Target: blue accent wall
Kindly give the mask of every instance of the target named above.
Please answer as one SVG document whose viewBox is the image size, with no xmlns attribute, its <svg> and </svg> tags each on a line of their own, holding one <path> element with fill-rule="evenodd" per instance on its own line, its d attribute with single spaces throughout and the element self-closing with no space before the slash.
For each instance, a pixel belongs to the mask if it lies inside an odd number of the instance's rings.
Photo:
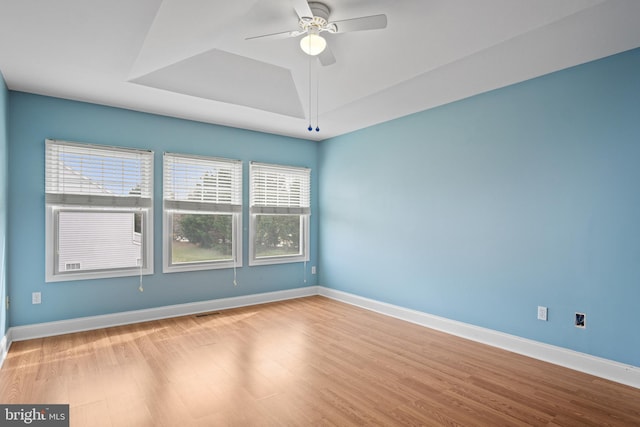
<svg viewBox="0 0 640 427">
<path fill-rule="evenodd" d="M 8 328 L 6 305 L 5 301 L 8 293 L 7 288 L 7 239 L 8 183 L 8 105 L 9 93 L 1 72 L 0 73 L 0 299 L 0 339 L 4 336 Z"/>
<path fill-rule="evenodd" d="M 320 201 L 320 284 L 331 288 L 640 367 L 640 334 L 638 330 L 640 295 L 640 48 L 627 52 L 456 102 L 322 142 L 319 153 Z M 575 312 L 586 312 L 586 330 L 573 326 Z M 549 308 L 549 321 L 536 320 L 538 304 Z"/>
<path fill-rule="evenodd" d="M 11 305 L 10 325 L 15 326 L 214 299 L 282 290 L 314 285 L 316 276 L 309 274 L 317 256 L 317 154 L 318 144 L 314 142 L 149 114 L 79 102 L 9 91 L 9 167 L 8 220 L 10 225 L 8 233 L 9 275 Z M 46 138 L 137 148 L 150 149 L 155 151 L 154 275 L 144 277 L 144 293 L 138 291 L 138 277 L 45 283 L 44 142 Z M 243 160 L 244 173 L 243 266 L 237 270 L 239 286 L 233 286 L 233 269 L 162 274 L 162 155 L 165 151 L 223 157 Z M 312 173 L 311 261 L 307 266 L 306 284 L 303 263 L 248 267 L 248 174 L 250 161 L 309 167 Z M 42 305 L 31 305 L 31 292 L 42 292 Z M 0 147 L 7 146 L 4 141 L 0 133 Z"/>
</svg>

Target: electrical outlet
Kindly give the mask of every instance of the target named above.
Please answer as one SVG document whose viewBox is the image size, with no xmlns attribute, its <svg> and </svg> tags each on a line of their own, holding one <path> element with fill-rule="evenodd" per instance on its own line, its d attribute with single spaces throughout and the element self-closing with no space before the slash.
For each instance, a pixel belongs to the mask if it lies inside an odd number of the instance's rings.
<svg viewBox="0 0 640 427">
<path fill-rule="evenodd" d="M 311 274 L 314 275 L 316 274 L 316 266 L 312 266 L 311 269 Z"/>
<path fill-rule="evenodd" d="M 33 292 L 32 295 L 32 304 L 41 304 L 41 293 L 39 292 Z"/>
<path fill-rule="evenodd" d="M 548 319 L 548 311 L 547 307 L 539 306 L 538 305 L 537 318 L 539 320 L 547 321 Z"/>
</svg>

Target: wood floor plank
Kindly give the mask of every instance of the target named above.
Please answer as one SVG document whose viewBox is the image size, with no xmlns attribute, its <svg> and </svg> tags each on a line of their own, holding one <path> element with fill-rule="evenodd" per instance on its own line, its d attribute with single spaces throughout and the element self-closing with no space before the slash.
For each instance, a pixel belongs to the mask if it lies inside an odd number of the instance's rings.
<svg viewBox="0 0 640 427">
<path fill-rule="evenodd" d="M 70 407 L 69 416 L 70 420 L 73 420 L 74 425 L 82 426 L 103 427 L 112 427 L 112 424 L 106 400 L 104 400 L 82 405 L 82 404 L 75 405 Z"/>
<path fill-rule="evenodd" d="M 343 426 L 347 425 L 550 426 L 640 426 L 640 390 L 415 325 L 318 296 L 210 313 L 205 316 L 189 316 L 14 343 L 0 372 L 0 403 L 70 403 L 71 425 L 152 426 Z"/>
</svg>

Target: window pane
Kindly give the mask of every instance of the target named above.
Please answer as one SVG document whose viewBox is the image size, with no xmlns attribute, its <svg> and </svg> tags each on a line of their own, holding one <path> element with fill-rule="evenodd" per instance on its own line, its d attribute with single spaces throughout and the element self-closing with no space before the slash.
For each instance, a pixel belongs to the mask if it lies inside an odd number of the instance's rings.
<svg viewBox="0 0 640 427">
<path fill-rule="evenodd" d="M 58 237 L 57 241 L 58 267 L 58 272 L 81 271 L 88 271 L 140 267 L 141 259 L 141 245 L 139 239 L 135 239 L 135 220 L 136 212 L 79 211 L 59 211 L 58 216 Z"/>
<path fill-rule="evenodd" d="M 93 195 L 108 196 L 116 198 L 152 198 L 152 181 L 153 153 L 147 151 L 72 143 L 60 141 L 46 140 L 46 191 L 48 195 L 57 194 Z"/>
<path fill-rule="evenodd" d="M 171 249 L 171 263 L 176 264 L 198 262 L 232 260 L 232 240 L 233 214 L 211 214 L 173 213 L 173 220 L 172 240 Z"/>
<path fill-rule="evenodd" d="M 257 215 L 256 220 L 255 243 L 255 258 L 264 257 L 296 255 L 301 255 L 300 233 L 301 227 L 301 215 Z"/>
<path fill-rule="evenodd" d="M 134 223 L 134 229 L 133 238 L 135 243 L 137 244 L 141 244 L 142 242 L 142 213 L 140 212 L 136 212 L 133 217 Z"/>
</svg>

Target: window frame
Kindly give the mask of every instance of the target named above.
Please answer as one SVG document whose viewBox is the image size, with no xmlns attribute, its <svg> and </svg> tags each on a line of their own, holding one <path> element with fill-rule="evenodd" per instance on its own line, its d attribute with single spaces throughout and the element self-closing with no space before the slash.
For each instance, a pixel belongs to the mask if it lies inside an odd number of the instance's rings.
<svg viewBox="0 0 640 427">
<path fill-rule="evenodd" d="M 45 282 L 59 282 L 149 275 L 154 273 L 153 258 L 153 151 L 46 139 L 45 144 L 45 188 Z M 81 270 L 59 271 L 59 242 L 60 238 L 59 217 L 60 212 L 112 212 L 116 213 L 131 212 L 134 216 L 138 213 L 142 214 L 141 238 L 139 242 L 141 265 L 133 267 L 119 267 L 94 270 Z M 125 153 L 133 157 L 139 156 L 142 171 L 139 177 L 144 188 L 137 197 L 104 196 L 99 194 L 84 194 L 80 191 L 68 192 L 59 190 L 60 167 L 51 156 L 56 147 L 63 150 L 66 148 L 89 152 L 102 152 L 105 156 Z M 128 243 L 135 243 L 132 236 Z"/>
<path fill-rule="evenodd" d="M 215 157 L 173 153 L 164 153 L 163 160 L 163 273 L 170 273 L 194 271 L 224 269 L 242 267 L 242 161 L 238 160 Z M 173 263 L 173 223 L 175 214 L 215 214 L 231 215 L 232 220 L 231 243 L 231 259 L 187 262 L 181 263 Z M 169 194 L 172 187 L 172 182 L 167 169 L 170 158 L 186 161 L 192 161 L 201 165 L 209 164 L 214 167 L 223 165 L 232 169 L 231 173 L 234 177 L 231 183 L 232 203 L 199 203 L 180 197 L 173 197 Z"/>
<path fill-rule="evenodd" d="M 255 266 L 301 262 L 308 262 L 310 258 L 310 215 L 311 169 L 307 168 L 254 162 L 250 162 L 250 213 L 249 236 L 249 266 Z M 257 218 L 261 215 L 287 215 L 300 217 L 300 253 L 295 255 L 257 256 L 255 243 L 257 226 Z M 270 172 L 291 178 L 297 177 L 303 181 L 304 187 L 291 198 L 285 201 L 273 202 L 272 194 L 261 194 L 256 175 L 262 172 Z"/>
<path fill-rule="evenodd" d="M 97 270 L 59 271 L 59 235 L 60 231 L 58 225 L 60 212 L 77 212 L 134 213 L 142 213 L 144 225 L 152 215 L 149 209 L 113 209 L 96 207 L 49 205 L 47 209 L 47 234 L 46 238 L 47 254 L 47 282 L 55 282 L 75 280 L 84 280 L 106 278 L 136 276 L 141 274 L 141 266 L 108 268 Z M 146 234 L 146 238 L 141 238 L 140 243 L 132 240 L 131 243 L 140 247 L 143 275 L 153 274 L 152 260 L 153 256 L 147 248 L 153 248 L 152 227 L 143 226 L 141 236 Z"/>
</svg>

